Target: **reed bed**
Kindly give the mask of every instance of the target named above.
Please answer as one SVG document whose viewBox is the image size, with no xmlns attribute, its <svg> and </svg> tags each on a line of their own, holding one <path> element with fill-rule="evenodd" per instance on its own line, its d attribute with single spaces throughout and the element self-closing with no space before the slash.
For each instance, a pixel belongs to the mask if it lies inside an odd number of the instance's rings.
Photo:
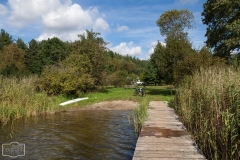
<svg viewBox="0 0 240 160">
<path fill-rule="evenodd" d="M 37 93 L 35 90 L 34 84 L 37 79 L 36 77 L 18 79 L 16 78 L 8 78 L 0 77 L 0 125 L 5 125 L 8 121 L 24 117 L 26 117 L 38 115 L 44 113 L 52 113 L 56 111 L 57 111 L 58 103 L 56 99 L 48 97 L 47 94 L 41 93 Z"/>
<path fill-rule="evenodd" d="M 185 77 L 183 82 L 176 90 L 176 96 L 174 102 L 175 111 L 181 116 L 183 122 L 187 128 L 192 134 L 195 140 L 208 159 L 226 159 L 230 160 L 239 159 L 240 155 L 240 81 L 240 72 L 233 70 L 230 68 L 211 68 L 209 69 L 202 69 L 190 77 Z"/>
<path fill-rule="evenodd" d="M 140 133 L 141 129 L 142 126 L 145 121 L 145 120 L 147 117 L 148 116 L 147 111 L 149 104 L 149 100 L 145 99 L 144 99 L 138 104 L 140 105 L 136 108 L 132 110 L 132 119 L 134 126 L 136 132 L 139 133 Z"/>
</svg>

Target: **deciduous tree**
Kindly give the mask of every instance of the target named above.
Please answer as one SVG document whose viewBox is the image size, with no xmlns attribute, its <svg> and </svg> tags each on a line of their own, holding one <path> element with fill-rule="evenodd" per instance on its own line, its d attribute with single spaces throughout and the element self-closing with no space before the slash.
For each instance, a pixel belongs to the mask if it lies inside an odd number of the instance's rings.
<svg viewBox="0 0 240 160">
<path fill-rule="evenodd" d="M 93 32 L 92 30 L 90 31 L 86 30 L 86 34 L 78 35 L 80 39 L 81 40 L 76 41 L 75 44 L 75 48 L 73 52 L 76 53 L 86 56 L 90 59 L 90 63 L 92 64 L 93 68 L 92 76 L 95 80 L 95 85 L 103 85 L 103 84 L 105 77 L 106 62 L 104 61 L 106 60 L 105 53 L 107 43 L 102 39 L 104 38 L 99 37 L 100 33 Z"/>
<path fill-rule="evenodd" d="M 209 48 L 214 49 L 214 54 L 221 57 L 228 59 L 230 56 L 231 51 L 240 49 L 240 1 L 238 0 L 208 0 L 204 3 L 203 8 L 204 9 L 202 13 L 203 18 L 202 20 L 205 25 L 207 25 L 207 30 L 205 35 L 207 39 L 206 43 Z"/>
<path fill-rule="evenodd" d="M 171 11 L 167 11 L 160 16 L 156 23 L 160 27 L 160 31 L 161 35 L 166 36 L 166 47 L 164 48 L 159 43 L 156 47 L 154 51 L 155 54 L 151 57 L 152 61 L 156 61 L 159 67 L 158 70 L 159 79 L 164 79 L 166 84 L 167 83 L 173 83 L 174 81 L 174 71 L 176 66 L 179 61 L 183 60 L 185 56 L 186 56 L 192 52 L 192 46 L 188 38 L 188 34 L 187 29 L 190 29 L 194 27 L 194 18 L 192 14 L 192 13 L 187 10 L 169 10 Z M 156 59 L 158 60 L 153 60 L 156 58 L 153 56 L 157 56 Z"/>
<path fill-rule="evenodd" d="M 25 69 L 24 58 L 24 53 L 22 49 L 18 48 L 16 44 L 11 44 L 3 47 L 3 52 L 0 56 L 1 61 L 0 62 L 0 71 L 3 75 L 8 76 L 14 75 L 19 76 L 24 73 Z"/>
<path fill-rule="evenodd" d="M 192 13 L 190 11 L 186 10 L 179 10 L 173 9 L 175 10 L 170 10 L 163 13 L 156 22 L 160 29 L 160 32 L 162 36 L 166 36 L 179 37 L 179 35 L 186 34 L 188 34 L 187 33 L 186 29 L 190 29 L 194 27 L 194 17 Z"/>
</svg>

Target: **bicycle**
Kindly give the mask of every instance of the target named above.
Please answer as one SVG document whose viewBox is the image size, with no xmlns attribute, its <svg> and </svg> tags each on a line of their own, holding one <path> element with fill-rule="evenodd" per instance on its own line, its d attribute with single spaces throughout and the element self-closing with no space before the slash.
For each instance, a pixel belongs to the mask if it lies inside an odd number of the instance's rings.
<svg viewBox="0 0 240 160">
<path fill-rule="evenodd" d="M 137 88 L 139 87 L 135 88 L 133 95 L 135 96 L 141 94 L 142 98 L 144 96 L 146 96 L 145 91 L 145 89 L 143 88 Z"/>
</svg>

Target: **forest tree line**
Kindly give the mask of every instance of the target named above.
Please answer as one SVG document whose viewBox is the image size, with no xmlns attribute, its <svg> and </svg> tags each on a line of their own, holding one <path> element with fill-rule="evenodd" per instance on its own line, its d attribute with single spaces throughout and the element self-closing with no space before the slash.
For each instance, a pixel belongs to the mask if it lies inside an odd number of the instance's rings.
<svg viewBox="0 0 240 160">
<path fill-rule="evenodd" d="M 0 74 L 5 77 L 18 77 L 18 78 L 35 75 L 39 76 L 39 80 L 36 84 L 36 89 L 46 91 L 51 95 L 63 94 L 72 95 L 80 95 L 80 93 L 85 93 L 91 91 L 96 91 L 99 86 L 105 86 L 110 85 L 118 87 L 132 82 L 143 77 L 146 60 L 141 60 L 135 57 L 121 55 L 110 50 L 106 47 L 107 43 L 100 37 L 100 33 L 86 30 L 86 34 L 78 35 L 79 39 L 73 42 L 64 42 L 56 37 L 50 38 L 46 40 L 38 41 L 33 39 L 26 45 L 22 39 L 13 40 L 12 36 L 3 29 L 1 29 L 0 38 L 0 60 L 1 58 L 0 67 Z"/>
</svg>

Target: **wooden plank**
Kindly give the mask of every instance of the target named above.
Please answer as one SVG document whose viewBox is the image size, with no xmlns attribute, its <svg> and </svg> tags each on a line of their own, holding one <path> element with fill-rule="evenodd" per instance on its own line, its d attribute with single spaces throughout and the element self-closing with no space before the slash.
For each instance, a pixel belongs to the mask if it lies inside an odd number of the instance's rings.
<svg viewBox="0 0 240 160">
<path fill-rule="evenodd" d="M 199 154 L 198 152 L 190 151 L 184 151 L 186 152 L 178 151 L 171 151 L 167 153 L 164 151 L 150 151 L 152 152 L 144 151 L 136 151 L 136 152 L 135 156 L 138 157 L 143 157 L 160 158 L 167 158 L 165 157 L 172 158 L 204 158 L 204 156 Z"/>
<path fill-rule="evenodd" d="M 198 148 L 194 141 L 192 141 L 190 134 L 184 130 L 184 126 L 179 120 L 177 115 L 175 114 L 173 109 L 168 107 L 166 102 L 158 101 L 152 101 L 148 110 L 148 117 L 145 122 L 140 133 L 136 146 L 134 154 L 133 160 L 145 160 L 166 159 L 170 160 L 179 159 L 205 159 L 205 157 L 200 153 Z"/>
<path fill-rule="evenodd" d="M 204 158 L 174 158 L 166 157 L 162 157 L 161 160 L 207 160 Z M 133 157 L 133 160 L 158 160 L 161 158 L 149 157 Z"/>
</svg>

